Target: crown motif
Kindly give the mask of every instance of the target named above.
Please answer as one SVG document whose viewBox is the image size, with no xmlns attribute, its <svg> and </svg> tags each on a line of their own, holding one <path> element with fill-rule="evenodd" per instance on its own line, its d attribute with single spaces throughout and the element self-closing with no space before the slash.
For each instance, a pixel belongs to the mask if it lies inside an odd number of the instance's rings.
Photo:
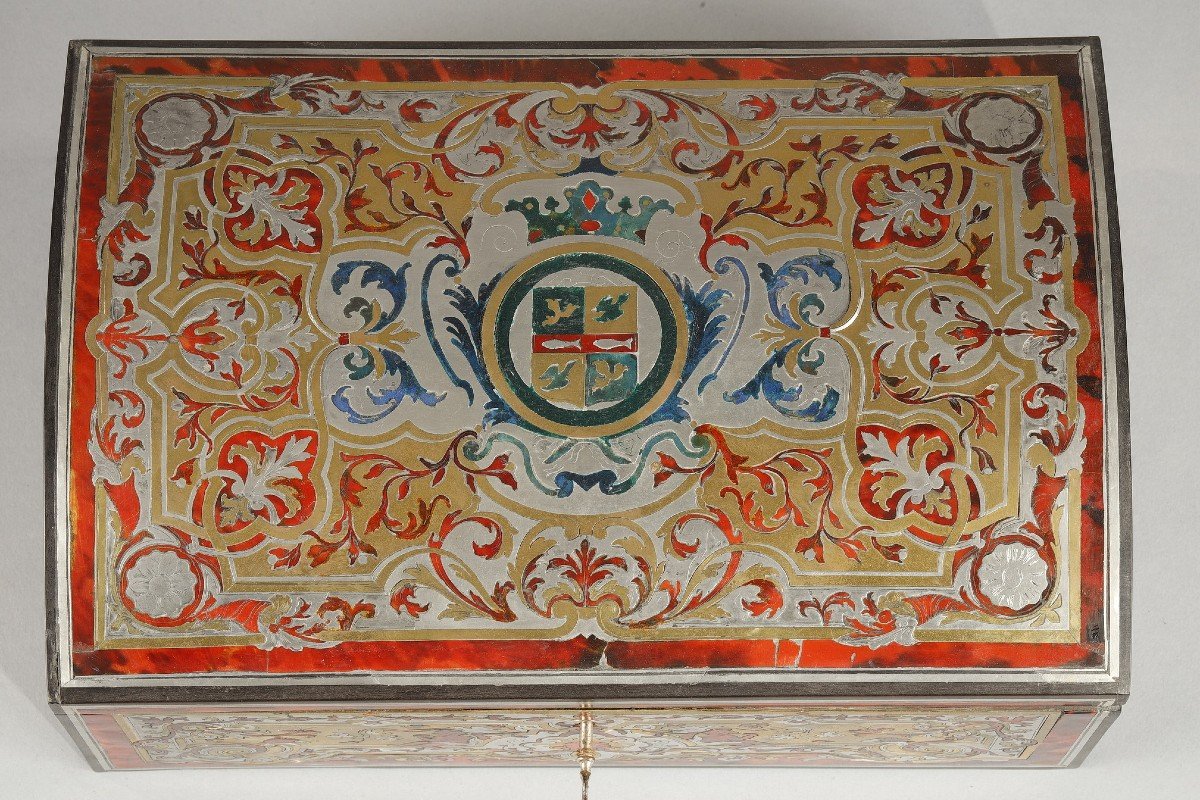
<svg viewBox="0 0 1200 800">
<path fill-rule="evenodd" d="M 637 211 L 633 214 L 634 202 L 628 197 L 622 197 L 617 204 L 617 211 L 610 211 L 607 204 L 616 196 L 613 190 L 602 186 L 594 180 L 585 180 L 575 187 L 565 189 L 566 209 L 560 210 L 562 204 L 555 196 L 547 197 L 544 203 L 533 197 L 509 200 L 504 211 L 517 211 L 527 219 L 530 242 L 568 235 L 589 235 L 614 236 L 644 242 L 646 230 L 654 214 L 661 210 L 674 211 L 670 201 L 642 196 L 637 202 Z"/>
</svg>

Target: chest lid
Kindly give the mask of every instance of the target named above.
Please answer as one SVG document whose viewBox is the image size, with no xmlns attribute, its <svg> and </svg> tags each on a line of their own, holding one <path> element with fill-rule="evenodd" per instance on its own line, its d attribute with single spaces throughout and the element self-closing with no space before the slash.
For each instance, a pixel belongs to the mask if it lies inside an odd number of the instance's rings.
<svg viewBox="0 0 1200 800">
<path fill-rule="evenodd" d="M 839 694 L 1121 694 L 1127 689 L 1127 434 L 1119 250 L 1098 53 L 1092 41 L 746 47 L 489 47 L 77 44 L 68 82 L 52 269 L 49 434 L 51 696 L 56 700 L 159 699 L 637 697 Z"/>
</svg>

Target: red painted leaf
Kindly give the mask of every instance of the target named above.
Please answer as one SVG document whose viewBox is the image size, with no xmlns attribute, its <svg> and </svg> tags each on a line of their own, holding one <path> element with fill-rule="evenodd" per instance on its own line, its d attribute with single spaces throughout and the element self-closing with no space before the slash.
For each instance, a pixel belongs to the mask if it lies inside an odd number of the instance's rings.
<svg viewBox="0 0 1200 800">
<path fill-rule="evenodd" d="M 943 613 L 950 611 L 957 611 L 968 610 L 972 607 L 958 598 L 936 594 L 929 594 L 904 598 L 904 602 L 911 606 L 916 613 L 918 624 L 922 624 Z"/>
<path fill-rule="evenodd" d="M 755 616 L 765 616 L 769 618 L 777 615 L 782 608 L 783 602 L 783 595 L 772 581 L 762 579 L 747 581 L 747 586 L 753 586 L 757 588 L 757 595 L 755 600 L 743 600 L 742 607 Z"/>
<path fill-rule="evenodd" d="M 397 613 L 402 615 L 406 614 L 415 618 L 428 611 L 430 607 L 428 604 L 420 604 L 415 600 L 416 588 L 410 584 L 403 584 L 396 589 L 391 596 L 390 605 Z"/>
</svg>

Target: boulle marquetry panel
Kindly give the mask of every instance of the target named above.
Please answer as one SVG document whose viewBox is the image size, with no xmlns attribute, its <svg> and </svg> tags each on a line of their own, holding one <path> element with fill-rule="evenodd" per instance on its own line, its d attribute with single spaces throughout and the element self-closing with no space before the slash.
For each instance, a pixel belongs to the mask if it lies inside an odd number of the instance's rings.
<svg viewBox="0 0 1200 800">
<path fill-rule="evenodd" d="M 127 750 L 108 765 L 339 763 L 545 759 L 576 732 L 576 710 L 531 717 L 486 706 L 453 718 L 394 708 L 375 712 L 155 710 L 153 699 L 292 701 L 647 698 L 647 705 L 596 719 L 604 763 L 926 763 L 1020 761 L 1036 751 L 1066 715 L 1053 703 L 994 712 L 971 707 L 925 712 L 783 708 L 702 711 L 719 697 L 876 694 L 1085 695 L 1115 699 L 1125 692 L 1123 340 L 1112 194 L 1095 42 L 980 44 L 520 51 L 367 47 L 77 44 L 67 93 L 52 311 L 52 589 L 52 700 L 146 704 L 128 711 L 71 713 L 87 735 Z M 696 698 L 699 710 L 659 715 L 650 699 Z"/>
</svg>

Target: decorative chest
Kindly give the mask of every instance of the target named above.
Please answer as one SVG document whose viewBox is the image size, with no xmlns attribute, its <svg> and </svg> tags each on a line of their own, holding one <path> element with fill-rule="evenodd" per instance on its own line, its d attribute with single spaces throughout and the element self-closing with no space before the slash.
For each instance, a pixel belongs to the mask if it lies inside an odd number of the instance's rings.
<svg viewBox="0 0 1200 800">
<path fill-rule="evenodd" d="M 70 52 L 51 270 L 48 361 L 49 673 L 51 702 L 98 767 L 441 764 L 968 765 L 1074 765 L 1120 709 L 1129 682 L 1129 478 L 1120 261 L 1098 42 L 1038 41 L 674 47 L 75 43 Z"/>
</svg>

